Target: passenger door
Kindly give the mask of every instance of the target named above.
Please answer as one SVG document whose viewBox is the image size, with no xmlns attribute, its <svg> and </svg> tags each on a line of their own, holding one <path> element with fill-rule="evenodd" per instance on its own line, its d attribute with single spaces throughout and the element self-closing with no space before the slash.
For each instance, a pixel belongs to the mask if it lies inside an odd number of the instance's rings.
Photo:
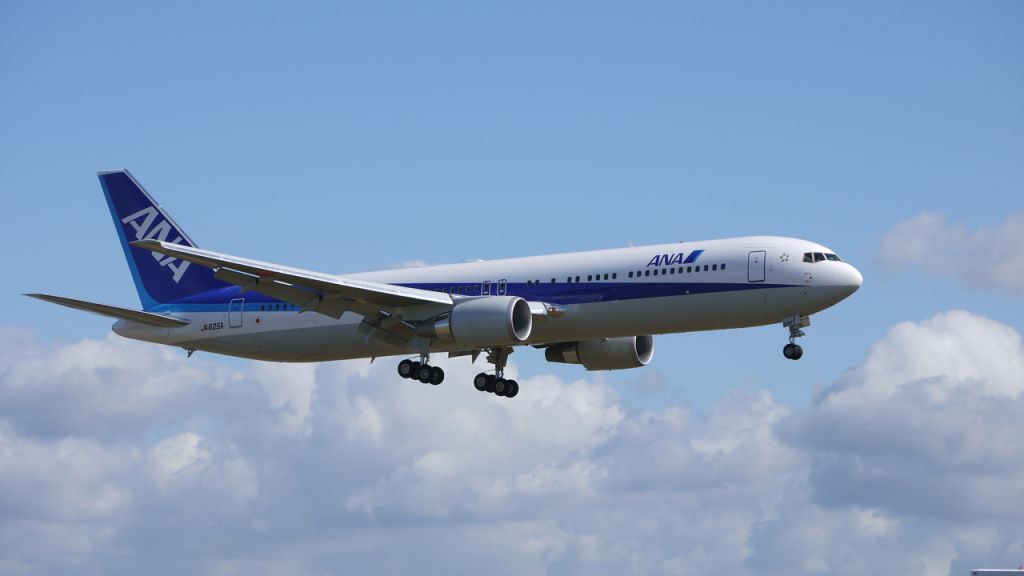
<svg viewBox="0 0 1024 576">
<path fill-rule="evenodd" d="M 763 282 L 765 279 L 765 261 L 766 251 L 750 251 L 748 257 L 748 282 Z"/>
</svg>

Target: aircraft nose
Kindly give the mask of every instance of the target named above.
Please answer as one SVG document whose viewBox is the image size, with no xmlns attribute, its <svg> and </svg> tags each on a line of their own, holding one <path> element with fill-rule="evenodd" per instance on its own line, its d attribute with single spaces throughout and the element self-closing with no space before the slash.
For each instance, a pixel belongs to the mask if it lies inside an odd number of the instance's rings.
<svg viewBox="0 0 1024 576">
<path fill-rule="evenodd" d="M 841 285 L 849 290 L 849 294 L 856 292 L 861 286 L 863 282 L 863 275 L 854 266 L 847 264 L 846 269 L 842 276 Z"/>
</svg>

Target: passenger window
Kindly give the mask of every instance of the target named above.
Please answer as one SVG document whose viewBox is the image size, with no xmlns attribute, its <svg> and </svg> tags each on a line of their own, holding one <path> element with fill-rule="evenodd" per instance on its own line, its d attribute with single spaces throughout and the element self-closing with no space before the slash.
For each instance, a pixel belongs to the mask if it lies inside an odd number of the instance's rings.
<svg viewBox="0 0 1024 576">
<path fill-rule="evenodd" d="M 721 267 L 721 270 L 725 270 L 726 264 L 724 263 L 722 263 L 720 267 Z"/>
<path fill-rule="evenodd" d="M 645 272 L 645 276 L 650 276 L 651 272 L 650 270 L 646 270 Z"/>
<path fill-rule="evenodd" d="M 688 266 L 686 270 L 687 273 L 691 273 L 692 271 L 692 267 L 690 266 Z"/>
<path fill-rule="evenodd" d="M 588 282 L 592 281 L 592 276 L 590 275 L 588 275 Z"/>
<path fill-rule="evenodd" d="M 696 272 L 700 272 L 700 267 L 699 265 L 695 267 L 694 271 Z"/>
<path fill-rule="evenodd" d="M 551 278 L 550 282 L 551 284 L 555 284 L 556 283 L 556 279 L 555 278 Z"/>
<path fill-rule="evenodd" d="M 705 272 L 708 271 L 708 265 L 704 265 L 704 270 Z"/>
<path fill-rule="evenodd" d="M 818 252 L 814 253 L 814 262 L 818 262 L 826 260 L 823 253 L 816 253 Z"/>
<path fill-rule="evenodd" d="M 604 274 L 604 280 L 608 280 L 609 279 L 609 275 L 607 274 L 608 273 Z"/>
<path fill-rule="evenodd" d="M 808 263 L 813 263 L 813 260 L 812 253 L 807 252 L 809 253 L 804 253 L 803 258 L 803 262 Z"/>
<path fill-rule="evenodd" d="M 634 274 L 631 270 L 628 274 L 628 277 L 631 278 L 632 278 Z"/>
<path fill-rule="evenodd" d="M 580 282 L 580 276 L 576 276 L 575 278 L 575 282 L 578 283 Z"/>
<path fill-rule="evenodd" d="M 717 264 L 713 264 L 712 266 L 712 270 L 715 271 L 717 271 Z"/>
<path fill-rule="evenodd" d="M 612 278 L 613 280 L 617 279 L 617 273 L 613 273 L 612 276 Z"/>
</svg>

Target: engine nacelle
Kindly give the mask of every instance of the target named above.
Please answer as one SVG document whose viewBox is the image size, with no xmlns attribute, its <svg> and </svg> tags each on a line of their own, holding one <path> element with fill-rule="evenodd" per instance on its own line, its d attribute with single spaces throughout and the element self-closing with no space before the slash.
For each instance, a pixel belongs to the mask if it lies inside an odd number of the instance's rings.
<svg viewBox="0 0 1024 576">
<path fill-rule="evenodd" d="M 653 338 L 649 335 L 642 336 L 580 341 L 559 344 L 548 347 L 545 354 L 547 360 L 553 362 L 581 364 L 588 370 L 611 370 L 635 368 L 647 365 L 653 357 Z"/>
<path fill-rule="evenodd" d="M 527 341 L 532 331 L 533 318 L 528 302 L 520 297 L 512 296 L 492 296 L 461 301 L 455 304 L 451 312 L 445 317 L 430 324 L 421 325 L 417 332 L 420 336 L 452 341 L 469 346 L 478 346 L 483 347 L 516 345 Z"/>
</svg>

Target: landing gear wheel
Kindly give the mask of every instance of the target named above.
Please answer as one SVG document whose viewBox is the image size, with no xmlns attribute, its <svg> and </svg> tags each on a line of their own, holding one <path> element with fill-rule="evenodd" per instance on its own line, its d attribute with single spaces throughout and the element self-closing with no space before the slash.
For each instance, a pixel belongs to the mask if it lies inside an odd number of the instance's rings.
<svg viewBox="0 0 1024 576">
<path fill-rule="evenodd" d="M 795 343 L 796 338 L 806 336 L 802 328 L 810 326 L 810 317 L 805 315 L 798 314 L 784 320 L 783 326 L 789 330 L 789 343 L 784 346 L 783 353 L 785 358 L 792 360 L 798 360 L 803 356 L 803 351 L 801 347 Z"/>
<path fill-rule="evenodd" d="M 513 398 L 518 394 L 519 390 L 519 386 L 517 382 L 513 380 L 506 380 L 506 386 L 507 388 L 504 395 L 507 398 Z"/>
<path fill-rule="evenodd" d="M 430 367 L 430 379 L 429 383 L 436 386 L 443 382 L 445 374 L 442 368 L 436 367 Z"/>
<path fill-rule="evenodd" d="M 397 369 L 400 376 L 404 378 L 412 378 L 416 372 L 415 365 L 413 361 L 407 359 L 400 362 Z"/>
<path fill-rule="evenodd" d="M 483 372 L 474 377 L 474 387 L 479 391 L 492 393 L 498 396 L 510 398 L 518 394 L 519 387 L 515 381 L 504 379 L 504 370 L 506 366 L 509 354 L 513 352 L 512 347 L 488 349 L 487 361 L 495 366 L 493 375 Z"/>
<path fill-rule="evenodd" d="M 798 360 L 802 357 L 803 353 L 802 347 L 793 343 L 791 343 L 784 346 L 783 353 L 786 358 L 792 360 Z"/>
<path fill-rule="evenodd" d="M 425 384 L 430 383 L 432 374 L 431 376 L 432 368 L 428 365 L 424 364 L 419 367 L 417 374 L 417 378 L 420 382 Z"/>
</svg>

